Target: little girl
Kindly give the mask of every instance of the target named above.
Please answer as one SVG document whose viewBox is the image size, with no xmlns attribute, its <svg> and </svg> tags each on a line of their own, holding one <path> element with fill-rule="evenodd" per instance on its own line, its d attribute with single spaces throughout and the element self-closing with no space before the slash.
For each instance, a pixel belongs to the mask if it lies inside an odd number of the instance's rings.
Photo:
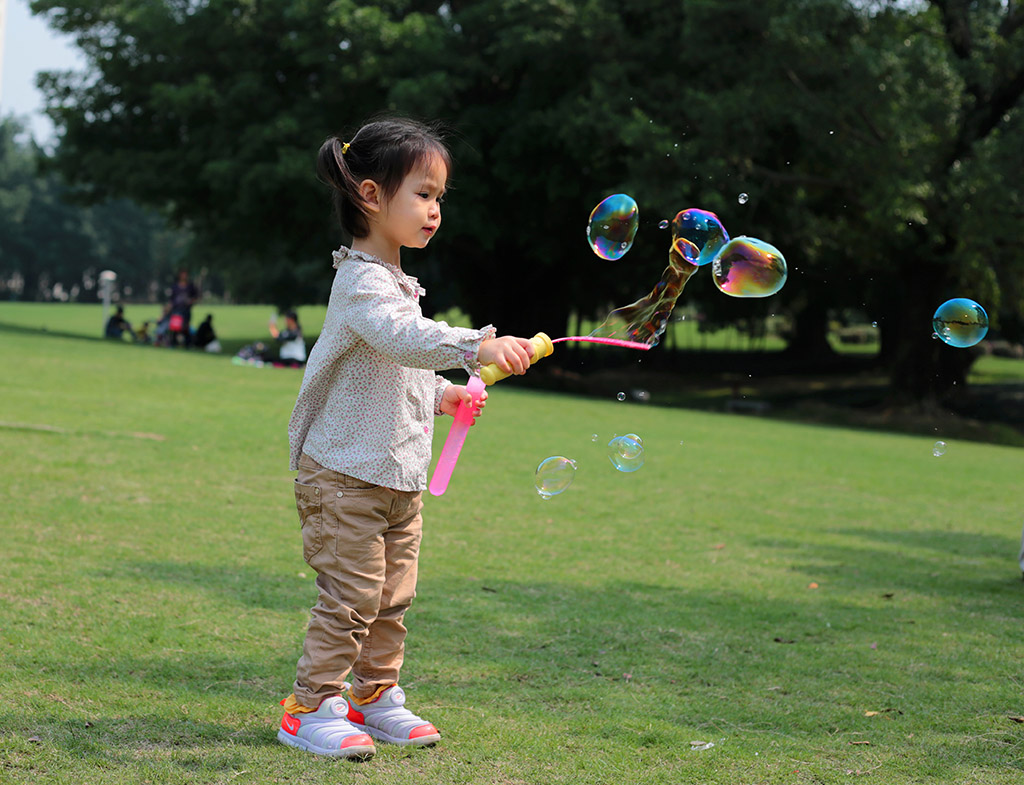
<svg viewBox="0 0 1024 785">
<path fill-rule="evenodd" d="M 373 738 L 401 745 L 427 746 L 441 739 L 436 727 L 404 707 L 405 694 L 398 684 L 406 631 L 402 620 L 415 594 L 422 519 L 420 514 L 430 458 L 434 415 L 454 414 L 460 401 L 473 402 L 464 386 L 452 385 L 433 371 L 461 367 L 472 373 L 488 362 L 518 374 L 529 368 L 531 349 L 527 338 L 495 337 L 495 328 L 461 329 L 423 317 L 418 301 L 426 292 L 401 268 L 400 249 L 425 247 L 440 227 L 442 201 L 451 167 L 450 154 L 440 136 L 427 126 L 405 119 L 389 119 L 366 124 L 347 143 L 334 136 L 324 143 L 318 155 L 318 176 L 332 188 L 337 217 L 354 242 L 333 252 L 335 276 L 322 333 L 311 351 L 289 427 L 292 470 L 298 469 L 294 492 L 302 528 L 304 558 L 317 573 L 318 600 L 312 611 L 292 695 L 281 702 L 285 709 L 278 735 L 280 742 L 322 755 L 367 759 L 375 753 Z"/>
</svg>

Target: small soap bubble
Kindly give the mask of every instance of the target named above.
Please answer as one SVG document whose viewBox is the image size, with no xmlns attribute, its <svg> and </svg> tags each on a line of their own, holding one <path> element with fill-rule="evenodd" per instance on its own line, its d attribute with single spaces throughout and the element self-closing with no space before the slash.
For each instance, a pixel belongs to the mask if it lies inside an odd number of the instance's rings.
<svg viewBox="0 0 1024 785">
<path fill-rule="evenodd" d="M 872 323 L 872 327 L 875 328 L 879 327 L 878 326 L 878 322 L 877 321 L 873 321 Z"/>
<path fill-rule="evenodd" d="M 669 221 L 666 219 L 664 219 L 659 222 L 658 227 L 660 229 L 667 229 L 669 226 Z"/>
<path fill-rule="evenodd" d="M 747 203 L 749 199 L 748 193 L 740 193 L 737 200 L 739 204 L 743 205 Z"/>
<path fill-rule="evenodd" d="M 942 441 L 938 441 L 933 445 L 932 451 L 933 457 L 939 457 L 943 456 L 946 452 L 947 446 L 946 442 Z"/>
<path fill-rule="evenodd" d="M 638 471 L 644 464 L 644 449 L 642 439 L 637 435 L 632 433 L 614 438 L 608 443 L 608 457 L 613 466 L 619 471 L 628 473 Z"/>
<path fill-rule="evenodd" d="M 947 344 L 957 348 L 966 348 L 976 345 L 985 337 L 989 328 L 989 320 L 985 309 L 975 301 L 967 298 L 955 298 L 943 303 L 935 312 L 932 325 L 936 336 Z"/>
<path fill-rule="evenodd" d="M 588 242 L 594 253 L 603 259 L 616 260 L 622 257 L 631 248 L 639 223 L 639 212 L 637 204 L 633 198 L 625 194 L 613 194 L 600 202 L 593 210 L 588 221 L 587 230 Z"/>
<path fill-rule="evenodd" d="M 553 456 L 542 460 L 535 471 L 535 487 L 538 494 L 545 500 L 562 493 L 572 484 L 577 467 L 576 462 L 563 456 Z"/>
<path fill-rule="evenodd" d="M 785 284 L 788 274 L 785 258 L 778 249 L 768 243 L 755 238 L 742 236 L 730 241 L 724 245 L 713 260 L 712 267 L 714 283 L 720 291 L 733 297 L 748 298 L 766 297 L 778 292 Z"/>
<path fill-rule="evenodd" d="M 937 333 L 933 332 L 931 336 L 932 340 L 937 340 L 939 337 Z"/>
<path fill-rule="evenodd" d="M 686 252 L 677 246 L 677 250 L 689 261 L 699 266 L 709 264 L 720 250 L 729 240 L 729 236 L 719 218 L 712 212 L 695 208 L 691 208 L 678 212 L 671 224 L 674 243 L 678 244 L 681 239 L 687 241 L 697 249 L 697 256 L 693 258 L 692 251 Z"/>
<path fill-rule="evenodd" d="M 593 433 L 592 435 L 591 433 L 591 441 L 593 442 L 597 442 L 599 438 L 598 434 L 597 433 Z"/>
<path fill-rule="evenodd" d="M 626 393 L 621 391 L 617 393 L 616 397 L 619 402 L 624 401 L 626 398 Z"/>
</svg>

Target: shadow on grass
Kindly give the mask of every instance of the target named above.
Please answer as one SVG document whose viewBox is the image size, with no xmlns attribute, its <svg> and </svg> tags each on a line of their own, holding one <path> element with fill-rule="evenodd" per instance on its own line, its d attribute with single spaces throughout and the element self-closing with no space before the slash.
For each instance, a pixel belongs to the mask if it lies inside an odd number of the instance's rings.
<svg viewBox="0 0 1024 785">
<path fill-rule="evenodd" d="M 7 739 L 0 736 L 6 767 L 16 770 L 45 770 L 47 765 L 36 758 L 55 755 L 74 758 L 81 767 L 126 770 L 168 768 L 190 780 L 189 774 L 199 772 L 228 774 L 243 771 L 251 765 L 249 748 L 276 745 L 275 735 L 267 728 L 229 726 L 182 717 L 174 717 L 143 713 L 124 716 L 100 716 L 85 720 L 44 714 L 0 713 L 0 725 Z"/>
<path fill-rule="evenodd" d="M 1022 587 L 1017 559 L 1019 543 L 1014 534 L 1004 537 L 941 530 L 883 531 L 872 529 L 844 528 L 835 533 L 879 545 L 874 547 L 834 542 L 813 543 L 775 538 L 755 539 L 752 544 L 761 551 L 784 550 L 793 567 L 809 580 L 835 587 L 844 593 L 869 591 L 890 599 L 893 591 L 900 591 L 939 597 L 958 608 L 1001 617 L 1021 600 Z M 988 560 L 999 560 L 1000 566 L 993 570 Z M 1006 598 L 1006 607 L 1000 607 L 999 598 Z"/>
<path fill-rule="evenodd" d="M 316 598 L 316 589 L 312 582 L 316 572 L 309 568 L 307 578 L 301 578 L 293 574 L 286 575 L 269 573 L 255 568 L 243 566 L 213 565 L 190 562 L 150 561 L 135 561 L 119 564 L 118 575 L 122 577 L 133 576 L 143 582 L 154 581 L 188 587 L 199 592 L 214 593 L 237 605 L 280 611 L 293 611 L 298 608 L 310 607 Z M 109 576 L 108 571 L 96 571 L 97 579 Z"/>
</svg>

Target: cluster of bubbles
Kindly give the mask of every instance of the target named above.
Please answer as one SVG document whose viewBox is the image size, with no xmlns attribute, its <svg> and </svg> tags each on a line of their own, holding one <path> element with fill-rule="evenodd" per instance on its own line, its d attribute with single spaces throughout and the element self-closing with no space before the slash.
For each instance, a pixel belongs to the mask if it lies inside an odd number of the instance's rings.
<svg viewBox="0 0 1024 785">
<path fill-rule="evenodd" d="M 953 298 L 940 305 L 933 317 L 932 325 L 936 336 L 948 345 L 958 348 L 965 348 L 973 346 L 980 342 L 988 332 L 989 322 L 987 313 L 983 307 L 973 300 L 966 298 Z"/>
<path fill-rule="evenodd" d="M 785 258 L 777 248 L 757 238 L 742 236 L 731 239 L 720 219 L 712 212 L 696 208 L 690 208 L 679 212 L 671 222 L 664 220 L 659 223 L 660 228 L 672 228 L 672 241 L 669 251 L 669 263 L 659 281 L 647 296 L 630 305 L 614 310 L 591 335 L 656 345 L 666 328 L 672 312 L 686 282 L 697 268 L 710 265 L 715 284 L 719 290 L 730 296 L 744 298 L 767 297 L 779 291 L 785 283 L 788 273 Z M 630 250 L 639 224 L 639 210 L 635 200 L 626 194 L 613 194 L 600 202 L 592 211 L 587 227 L 588 242 L 596 255 L 607 260 L 619 259 Z"/>
<path fill-rule="evenodd" d="M 638 435 L 632 433 L 622 436 L 617 436 L 608 443 L 607 455 L 613 466 L 619 471 L 629 473 L 639 470 L 644 464 L 644 449 L 642 440 Z"/>
<path fill-rule="evenodd" d="M 537 493 L 544 501 L 562 493 L 569 488 L 575 477 L 577 465 L 575 460 L 562 456 L 551 456 L 540 462 L 536 469 L 534 482 Z M 645 459 L 643 440 L 635 432 L 620 436 L 615 436 L 607 443 L 606 454 L 614 469 L 624 473 L 631 473 L 637 471 L 644 465 Z M 597 434 L 591 434 L 591 441 L 596 442 L 599 438 Z"/>
</svg>

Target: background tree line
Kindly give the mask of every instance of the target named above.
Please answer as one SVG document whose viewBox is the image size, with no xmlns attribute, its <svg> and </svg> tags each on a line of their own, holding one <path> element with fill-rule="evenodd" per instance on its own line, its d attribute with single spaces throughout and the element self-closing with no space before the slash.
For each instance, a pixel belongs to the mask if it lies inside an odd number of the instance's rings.
<svg viewBox="0 0 1024 785">
<path fill-rule="evenodd" d="M 438 310 L 457 302 L 477 321 L 519 334 L 566 331 L 571 314 L 595 315 L 647 292 L 666 261 L 669 238 L 656 224 L 690 205 L 716 211 L 732 234 L 761 236 L 785 251 L 792 273 L 785 289 L 767 301 L 733 301 L 716 292 L 707 274 L 694 276 L 684 296 L 716 320 L 784 313 L 792 318 L 791 351 L 808 362 L 827 355 L 828 312 L 853 309 L 878 325 L 896 399 L 937 397 L 964 379 L 971 356 L 931 340 L 931 312 L 949 296 L 970 296 L 985 304 L 998 330 L 1020 339 L 1024 270 L 1020 171 L 1024 170 L 1021 98 L 1024 91 L 1024 11 L 1015 0 L 676 0 L 581 0 L 479 0 L 471 2 L 317 0 L 90 0 L 69 5 L 34 0 L 31 7 L 76 39 L 91 64 L 87 73 L 49 73 L 39 79 L 61 141 L 50 163 L 87 199 L 128 198 L 158 210 L 195 235 L 194 252 L 211 261 L 239 296 L 290 304 L 325 300 L 332 272 L 327 251 L 343 239 L 331 224 L 325 190 L 313 180 L 313 158 L 322 139 L 336 130 L 348 135 L 378 110 L 448 121 L 457 163 L 443 231 L 413 263 Z M 592 205 L 617 190 L 636 197 L 644 221 L 632 252 L 617 263 L 599 261 L 585 246 L 584 227 Z"/>
<path fill-rule="evenodd" d="M 143 208 L 130 199 L 113 197 L 101 202 L 83 204 L 76 196 L 77 191 L 56 172 L 41 172 L 49 160 L 48 153 L 33 141 L 17 118 L 0 118 L 0 299 L 55 300 L 96 300 L 99 271 L 111 268 L 118 276 L 118 292 L 126 298 L 146 301 L 159 300 L 174 271 L 186 261 L 190 245 L 188 232 L 169 227 L 166 220 L 154 210 Z"/>
</svg>

